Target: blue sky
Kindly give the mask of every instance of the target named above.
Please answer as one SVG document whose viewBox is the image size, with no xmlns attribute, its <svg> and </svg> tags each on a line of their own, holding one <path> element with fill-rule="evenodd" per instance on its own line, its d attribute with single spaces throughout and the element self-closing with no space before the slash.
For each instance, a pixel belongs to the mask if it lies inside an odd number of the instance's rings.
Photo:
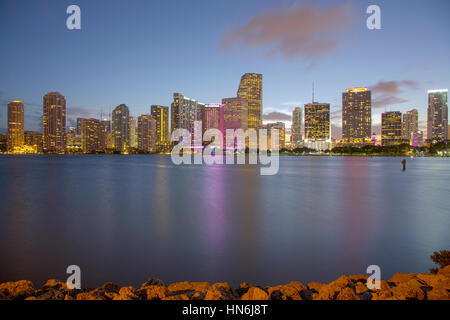
<svg viewBox="0 0 450 320">
<path fill-rule="evenodd" d="M 235 96 L 240 77 L 245 72 L 262 73 L 264 77 L 263 110 L 268 119 L 288 120 L 283 116 L 271 112 L 290 113 L 295 106 L 301 106 L 311 100 L 311 83 L 315 82 L 316 100 L 331 103 L 334 125 L 340 126 L 341 95 L 345 88 L 355 86 L 367 86 L 374 89 L 373 125 L 380 123 L 380 114 L 385 110 L 406 111 L 417 107 L 422 125 L 426 119 L 427 89 L 450 87 L 449 21 L 450 1 L 284 1 L 248 0 L 244 1 L 194 0 L 67 1 L 27 0 L 23 1 L 1 0 L 0 5 L 0 97 L 1 127 L 6 128 L 6 103 L 14 99 L 24 100 L 27 130 L 39 130 L 42 111 L 42 96 L 48 91 L 59 91 L 66 96 L 69 118 L 89 116 L 99 117 L 100 112 L 106 113 L 121 103 L 128 104 L 133 115 L 148 114 L 152 104 L 170 105 L 173 92 L 179 92 L 206 103 L 220 102 L 222 98 Z M 382 30 L 367 30 L 366 25 L 366 8 L 371 4 L 380 5 L 382 17 Z M 81 7 L 81 30 L 67 30 L 66 25 L 66 7 L 75 3 Z M 323 30 L 315 30 L 300 11 L 311 9 L 320 17 L 329 15 L 341 20 L 323 19 Z M 290 46 L 303 36 L 310 37 L 312 48 L 307 48 L 300 43 L 294 43 L 295 52 L 288 57 L 283 42 Z M 272 18 L 270 26 L 265 24 L 266 19 L 258 19 L 261 15 Z M 290 18 L 293 26 L 282 24 Z M 286 19 L 276 19 L 277 14 L 285 15 Z M 259 28 L 266 28 L 267 32 L 258 33 Z M 297 9 L 299 20 L 293 12 Z M 332 48 L 321 49 L 321 45 Z"/>
</svg>

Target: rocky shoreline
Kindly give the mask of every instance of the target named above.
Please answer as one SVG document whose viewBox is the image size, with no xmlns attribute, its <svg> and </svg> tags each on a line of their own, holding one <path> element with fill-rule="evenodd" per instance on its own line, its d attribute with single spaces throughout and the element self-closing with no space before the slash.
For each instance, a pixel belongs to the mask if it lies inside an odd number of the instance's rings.
<svg viewBox="0 0 450 320">
<path fill-rule="evenodd" d="M 0 300 L 450 300 L 450 266 L 443 268 L 435 275 L 427 273 L 423 274 L 409 274 L 397 273 L 390 280 L 381 280 L 381 288 L 377 290 L 369 290 L 366 285 L 368 276 L 362 275 L 343 276 L 328 284 L 313 282 L 304 285 L 299 282 L 294 281 L 288 284 L 269 287 L 254 286 L 243 282 L 238 289 L 234 289 L 227 283 L 220 283 L 210 284 L 206 282 L 180 282 L 166 285 L 159 279 L 150 279 L 141 285 L 139 289 L 131 287 L 121 287 L 109 282 L 98 288 L 92 289 L 69 290 L 64 282 L 53 280 L 48 280 L 41 289 L 36 289 L 30 281 L 24 280 L 0 284 Z"/>
</svg>

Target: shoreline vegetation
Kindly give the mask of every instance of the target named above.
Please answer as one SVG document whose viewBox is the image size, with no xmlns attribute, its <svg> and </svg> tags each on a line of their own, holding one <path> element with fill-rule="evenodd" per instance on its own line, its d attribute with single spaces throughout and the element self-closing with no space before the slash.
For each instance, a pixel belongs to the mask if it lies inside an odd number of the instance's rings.
<svg viewBox="0 0 450 320">
<path fill-rule="evenodd" d="M 450 157 L 450 142 L 446 143 L 442 142 L 437 144 L 421 147 L 413 147 L 407 144 L 403 144 L 392 146 L 380 146 L 368 145 L 360 147 L 352 146 L 341 146 L 335 147 L 330 150 L 318 151 L 304 147 L 300 148 L 281 148 L 278 155 L 285 156 L 352 156 L 369 157 L 373 156 L 396 157 Z M 77 154 L 82 155 L 100 155 L 104 154 L 111 155 L 170 155 L 170 150 L 165 150 L 161 152 L 144 152 L 136 148 L 130 148 L 125 154 L 108 148 L 105 152 L 85 153 L 81 152 L 79 149 L 67 151 L 59 155 L 73 155 Z M 50 155 L 55 153 L 34 152 L 28 153 L 24 152 L 16 153 L 3 150 L 0 154 L 13 155 L 29 155 L 33 154 L 46 155 Z M 244 153 L 249 153 L 248 147 Z M 267 154 L 272 154 L 269 148 Z M 224 154 L 227 151 L 223 150 Z"/>
<path fill-rule="evenodd" d="M 40 289 L 36 289 L 30 281 L 24 280 L 0 284 L 0 300 L 187 300 L 327 300 L 450 300 L 450 265 L 437 270 L 436 274 L 430 273 L 419 274 L 415 273 L 410 274 L 398 273 L 388 280 L 381 280 L 380 289 L 368 289 L 367 284 L 368 275 L 361 275 L 341 276 L 336 280 L 327 284 L 311 282 L 306 285 L 296 281 L 284 285 L 268 286 L 254 286 L 244 282 L 237 289 L 233 288 L 227 283 L 190 282 L 186 281 L 165 285 L 161 280 L 152 278 L 145 282 L 138 289 L 131 286 L 121 287 L 113 283 L 109 282 L 97 288 L 91 288 L 68 290 L 66 283 L 52 279 L 47 281 Z"/>
</svg>

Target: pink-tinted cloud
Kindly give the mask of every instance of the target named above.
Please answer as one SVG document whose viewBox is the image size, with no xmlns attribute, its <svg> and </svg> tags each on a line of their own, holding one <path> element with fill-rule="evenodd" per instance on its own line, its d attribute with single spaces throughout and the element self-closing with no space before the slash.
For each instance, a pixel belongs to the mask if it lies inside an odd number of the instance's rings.
<svg viewBox="0 0 450 320">
<path fill-rule="evenodd" d="M 291 121 L 291 116 L 287 114 L 280 112 L 269 112 L 271 113 L 263 114 L 263 120 L 272 121 Z"/>
<path fill-rule="evenodd" d="M 384 107 L 396 105 L 408 102 L 408 100 L 398 96 L 406 89 L 418 89 L 418 85 L 417 82 L 410 80 L 403 80 L 401 81 L 380 81 L 374 85 L 370 87 L 371 90 L 374 96 L 372 106 L 374 108 L 384 108 Z"/>
<path fill-rule="evenodd" d="M 312 60 L 331 52 L 339 46 L 341 40 L 340 35 L 348 30 L 354 20 L 354 14 L 352 8 L 347 4 L 324 9 L 312 4 L 306 5 L 297 4 L 289 8 L 272 9 L 253 16 L 248 22 L 227 32 L 221 40 L 220 44 L 222 49 L 231 49 L 238 46 L 252 48 L 265 47 L 269 56 L 280 55 L 289 59 L 294 59 L 299 57 Z"/>
</svg>

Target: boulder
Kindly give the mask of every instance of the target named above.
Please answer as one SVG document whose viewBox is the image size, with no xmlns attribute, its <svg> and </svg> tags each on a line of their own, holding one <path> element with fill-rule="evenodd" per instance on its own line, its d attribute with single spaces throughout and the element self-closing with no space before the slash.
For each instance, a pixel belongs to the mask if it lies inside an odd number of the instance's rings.
<svg viewBox="0 0 450 320">
<path fill-rule="evenodd" d="M 269 296 L 265 291 L 260 288 L 256 287 L 251 287 L 242 297 L 241 299 L 244 300 L 268 300 Z"/>
<path fill-rule="evenodd" d="M 129 287 L 123 287 L 119 290 L 118 294 L 114 294 L 113 299 L 114 300 L 138 300 L 141 298 L 140 297 L 137 293 L 137 291 L 131 286 L 127 286 Z"/>
<path fill-rule="evenodd" d="M 450 265 L 446 266 L 442 268 L 438 271 L 438 275 L 440 275 L 444 276 L 448 278 L 450 278 Z"/>
<path fill-rule="evenodd" d="M 154 285 L 149 285 L 145 287 L 143 287 L 145 288 L 140 290 L 146 290 L 146 299 L 149 300 L 160 300 L 164 298 L 169 295 L 169 291 L 166 286 Z"/>
<path fill-rule="evenodd" d="M 141 285 L 141 289 L 143 289 L 149 286 L 164 286 L 164 282 L 162 280 L 154 278 L 151 278 L 149 279 Z"/>
<path fill-rule="evenodd" d="M 46 289 L 52 289 L 64 292 L 67 292 L 68 290 L 67 284 L 64 282 L 53 279 L 49 279 L 44 285 L 43 287 L 44 291 Z"/>
<path fill-rule="evenodd" d="M 306 290 L 306 287 L 299 282 L 292 282 L 286 285 L 280 285 L 268 288 L 268 294 L 271 300 L 302 300 L 301 291 Z"/>
<path fill-rule="evenodd" d="M 182 293 L 188 291 L 197 291 L 205 293 L 211 288 L 211 285 L 207 282 L 193 282 L 185 281 L 183 282 L 173 283 L 167 287 L 169 291 L 170 294 Z"/>
<path fill-rule="evenodd" d="M 348 287 L 347 287 L 340 291 L 336 298 L 336 300 L 360 300 L 360 299 L 356 294 L 354 290 Z"/>
<path fill-rule="evenodd" d="M 404 282 L 399 283 L 397 286 L 392 288 L 392 293 L 395 298 L 402 300 L 413 300 L 411 299 L 420 300 L 424 300 L 425 298 L 425 294 L 423 290 L 422 291 L 423 283 L 421 283 L 415 279 L 411 279 L 411 280 Z"/>
<path fill-rule="evenodd" d="M 0 293 L 3 297 L 3 299 L 12 300 L 18 299 L 22 300 L 27 298 L 33 295 L 35 290 L 33 285 L 30 281 L 26 280 L 21 280 L 14 282 L 8 282 L 0 284 Z"/>
</svg>

